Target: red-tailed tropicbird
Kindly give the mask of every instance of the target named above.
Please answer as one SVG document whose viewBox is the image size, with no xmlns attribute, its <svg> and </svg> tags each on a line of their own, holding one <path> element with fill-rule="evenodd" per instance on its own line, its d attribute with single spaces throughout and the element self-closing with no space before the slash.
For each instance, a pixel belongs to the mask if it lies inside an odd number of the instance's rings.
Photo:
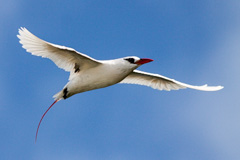
<svg viewBox="0 0 240 160">
<path fill-rule="evenodd" d="M 43 40 L 37 37 L 31 33 L 25 28 L 20 28 L 18 37 L 23 48 L 28 52 L 32 53 L 32 55 L 39 56 L 51 59 L 58 67 L 70 72 L 69 81 L 63 88 L 61 91 L 54 95 L 55 101 L 47 110 L 42 116 L 37 129 L 35 140 L 37 140 L 37 136 L 40 125 L 42 120 L 45 115 L 54 104 L 62 99 L 66 99 L 75 94 L 87 91 L 110 86 L 119 83 L 123 83 L 143 85 L 151 87 L 155 89 L 162 90 L 168 90 L 166 91 L 188 88 L 205 91 L 215 91 L 219 90 L 223 88 L 222 86 L 209 86 L 205 85 L 201 86 L 195 86 L 187 84 L 162 76 L 163 75 L 149 73 L 137 70 L 136 69 L 143 64 L 153 61 L 152 59 L 144 58 L 140 58 L 135 56 L 131 56 L 117 59 L 109 60 L 98 60 L 94 59 L 71 48 L 50 43 Z"/>
</svg>

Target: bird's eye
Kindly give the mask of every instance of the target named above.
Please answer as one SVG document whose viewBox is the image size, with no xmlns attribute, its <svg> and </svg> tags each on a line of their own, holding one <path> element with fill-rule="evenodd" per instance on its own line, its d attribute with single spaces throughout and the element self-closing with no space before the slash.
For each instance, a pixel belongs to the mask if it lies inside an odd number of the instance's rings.
<svg viewBox="0 0 240 160">
<path fill-rule="evenodd" d="M 133 64 L 135 63 L 135 59 L 133 58 L 126 58 L 125 60 Z"/>
</svg>

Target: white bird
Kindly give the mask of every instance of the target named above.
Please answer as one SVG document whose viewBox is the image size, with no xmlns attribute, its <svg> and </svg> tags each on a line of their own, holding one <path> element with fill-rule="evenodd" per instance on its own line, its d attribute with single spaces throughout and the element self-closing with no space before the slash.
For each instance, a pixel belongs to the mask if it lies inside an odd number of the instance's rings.
<svg viewBox="0 0 240 160">
<path fill-rule="evenodd" d="M 168 90 L 166 91 L 188 88 L 205 91 L 215 91 L 219 90 L 223 88 L 222 86 L 209 86 L 205 85 L 201 86 L 195 86 L 187 84 L 162 76 L 163 75 L 149 73 L 137 70 L 136 69 L 143 64 L 153 61 L 152 59 L 144 58 L 139 58 L 135 56 L 131 56 L 112 60 L 98 60 L 94 59 L 71 48 L 50 43 L 43 40 L 37 37 L 31 33 L 25 28 L 20 28 L 18 37 L 22 46 L 26 51 L 31 53 L 36 56 L 40 56 L 44 58 L 48 58 L 54 62 L 58 67 L 70 72 L 69 81 L 63 88 L 61 91 L 54 95 L 55 101 L 47 110 L 42 116 L 37 129 L 35 140 L 37 140 L 37 136 L 40 125 L 42 120 L 45 115 L 53 105 L 57 102 L 62 99 L 66 99 L 75 94 L 87 91 L 110 86 L 119 83 L 125 83 L 143 85 L 151 87 L 155 89 L 162 90 Z"/>
</svg>

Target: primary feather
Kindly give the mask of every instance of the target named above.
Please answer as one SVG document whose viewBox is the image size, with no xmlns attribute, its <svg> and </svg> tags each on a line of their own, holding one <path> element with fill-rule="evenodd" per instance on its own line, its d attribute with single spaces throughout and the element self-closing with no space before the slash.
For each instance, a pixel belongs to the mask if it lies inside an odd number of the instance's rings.
<svg viewBox="0 0 240 160">
<path fill-rule="evenodd" d="M 189 88 L 198 90 L 207 91 L 215 91 L 219 90 L 223 88 L 222 86 L 208 86 L 207 84 L 202 86 L 195 86 L 187 84 L 162 76 L 163 75 L 149 73 L 137 70 L 134 70 L 134 71 L 127 76 L 127 77 L 120 82 L 121 83 L 136 84 L 143 85 L 151 87 L 155 89 L 162 90 L 168 90 L 166 91 L 175 90 Z"/>
<path fill-rule="evenodd" d="M 69 72 L 73 72 L 74 70 L 75 65 L 77 65 L 81 67 L 81 69 L 93 67 L 97 66 L 100 62 L 84 54 L 80 53 L 75 50 L 71 48 L 54 44 L 45 41 L 41 39 L 40 39 L 34 35 L 25 28 L 20 28 L 19 31 L 19 35 L 16 36 L 19 38 L 23 48 L 28 52 L 32 53 L 32 55 L 44 57 L 42 58 L 48 58 L 52 60 L 59 68 L 64 69 L 64 70 Z"/>
</svg>

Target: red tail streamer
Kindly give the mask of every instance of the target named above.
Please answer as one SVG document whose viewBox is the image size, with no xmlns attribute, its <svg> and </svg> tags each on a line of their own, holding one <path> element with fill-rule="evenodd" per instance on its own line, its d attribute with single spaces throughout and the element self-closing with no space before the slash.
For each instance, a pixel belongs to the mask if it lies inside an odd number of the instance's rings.
<svg viewBox="0 0 240 160">
<path fill-rule="evenodd" d="M 36 143 L 39 129 L 41 123 L 43 119 L 46 114 L 56 102 L 60 101 L 59 100 L 55 100 L 52 105 L 48 108 L 42 116 L 37 128 L 35 139 L 35 143 Z"/>
</svg>

